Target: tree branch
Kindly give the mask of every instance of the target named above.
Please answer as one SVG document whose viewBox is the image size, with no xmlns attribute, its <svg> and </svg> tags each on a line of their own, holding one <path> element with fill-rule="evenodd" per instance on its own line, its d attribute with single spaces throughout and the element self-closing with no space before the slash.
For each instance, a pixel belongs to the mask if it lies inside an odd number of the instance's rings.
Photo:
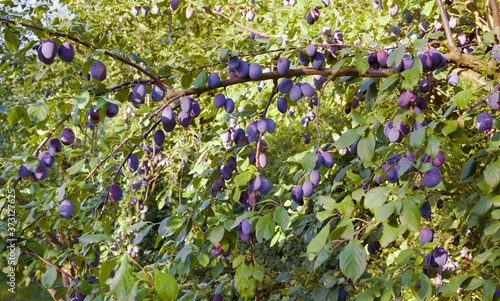
<svg viewBox="0 0 500 301">
<path fill-rule="evenodd" d="M 494 21 L 493 28 L 498 41 L 500 41 L 500 17 L 499 8 L 497 3 L 496 0 L 489 0 L 489 3 L 492 14 L 493 20 Z"/>
<path fill-rule="evenodd" d="M 289 70 L 285 75 L 281 75 L 277 72 L 273 72 L 263 73 L 259 79 L 241 78 L 235 78 L 221 81 L 220 85 L 216 88 L 210 88 L 207 83 L 205 86 L 197 88 L 190 88 L 178 91 L 170 91 L 167 93 L 167 97 L 172 97 L 186 95 L 201 94 L 212 90 L 246 82 L 258 81 L 283 78 L 288 78 L 297 76 L 314 75 L 324 75 L 329 76 L 333 75 L 340 76 L 373 77 L 387 77 L 393 74 L 390 69 L 370 69 L 363 74 L 361 76 L 355 67 L 342 67 L 337 72 L 333 73 L 331 68 L 314 69 L 310 68 L 294 69 Z"/>
<path fill-rule="evenodd" d="M 436 0 L 437 3 L 439 8 L 441 18 L 445 32 L 446 37 L 449 45 L 453 48 L 454 51 L 459 51 L 453 39 L 450 26 L 448 20 L 446 11 L 441 0 Z"/>
<path fill-rule="evenodd" d="M 54 266 L 59 272 L 65 275 L 77 283 L 79 282 L 77 279 L 57 266 L 48 261 L 40 256 L 38 254 L 23 250 L 21 250 L 21 252 L 26 254 L 31 255 L 37 258 L 42 261 L 46 264 L 50 266 Z"/>
<path fill-rule="evenodd" d="M 50 208 L 44 212 L 44 213 L 39 216 L 31 223 L 20 231 L 21 233 L 25 231 L 25 230 L 29 228 L 37 222 L 50 211 L 54 209 L 54 208 L 58 206 L 58 204 L 55 205 L 51 208 Z"/>
<path fill-rule="evenodd" d="M 50 35 L 66 38 L 87 47 L 95 50 L 100 48 L 95 47 L 94 45 L 88 42 L 83 41 L 68 34 L 58 32 L 47 29 L 36 25 L 15 21 L 0 17 L 0 22 L 9 23 L 17 25 L 21 25 L 24 27 L 48 33 Z M 139 65 L 132 62 L 128 60 L 121 56 L 112 53 L 104 49 L 104 54 L 115 59 L 124 63 L 136 69 L 155 81 L 159 86 L 165 90 L 169 90 L 170 88 L 156 76 L 147 71 Z"/>
<path fill-rule="evenodd" d="M 280 35 L 272 35 L 261 32 L 236 21 L 231 18 L 220 13 L 214 10 L 207 6 L 203 6 L 203 9 L 208 12 L 215 15 L 228 20 L 230 22 L 239 27 L 262 37 L 269 38 L 274 38 L 282 36 Z"/>
</svg>

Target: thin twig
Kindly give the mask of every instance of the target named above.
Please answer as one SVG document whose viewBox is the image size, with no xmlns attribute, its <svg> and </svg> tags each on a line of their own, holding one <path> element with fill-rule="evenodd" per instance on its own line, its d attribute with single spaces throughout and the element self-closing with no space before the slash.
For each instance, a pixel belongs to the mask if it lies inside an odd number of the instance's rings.
<svg viewBox="0 0 500 301">
<path fill-rule="evenodd" d="M 321 135 L 319 127 L 319 122 L 320 116 L 319 111 L 321 100 L 321 98 L 328 83 L 335 78 L 335 76 L 331 76 L 323 85 L 323 87 L 318 98 L 317 110 L 316 115 L 316 125 L 318 136 L 318 144 L 317 148 L 319 149 L 321 144 Z"/>
<path fill-rule="evenodd" d="M 238 22 L 229 17 L 222 14 L 214 10 L 207 6 L 204 6 L 203 9 L 215 15 L 228 20 L 230 22 L 239 27 L 262 37 L 269 38 L 276 38 L 282 36 L 280 35 L 272 35 L 264 33 L 244 25 L 244 24 Z M 190 2 L 192 1 L 187 1 Z"/>
<path fill-rule="evenodd" d="M 70 274 L 66 272 L 57 266 L 48 261 L 40 256 L 38 254 L 23 250 L 21 250 L 21 252 L 26 254 L 34 256 L 48 265 L 51 266 L 55 267 L 58 271 L 65 275 L 77 283 L 79 282 L 77 279 Z"/>
<path fill-rule="evenodd" d="M 44 212 L 44 213 L 39 216 L 31 223 L 20 231 L 21 233 L 25 231 L 25 230 L 29 228 L 37 222 L 44 216 L 49 212 L 58 206 L 58 204 L 56 204 L 51 208 L 50 208 Z"/>
</svg>

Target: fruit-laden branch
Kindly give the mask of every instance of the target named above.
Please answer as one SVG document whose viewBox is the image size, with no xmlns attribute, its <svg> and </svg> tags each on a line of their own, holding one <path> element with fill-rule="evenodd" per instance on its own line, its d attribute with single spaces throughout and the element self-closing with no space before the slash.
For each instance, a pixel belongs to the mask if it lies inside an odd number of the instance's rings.
<svg viewBox="0 0 500 301">
<path fill-rule="evenodd" d="M 136 130 L 118 146 L 104 158 L 100 161 L 96 167 L 90 172 L 84 180 L 85 183 L 97 170 L 98 170 L 100 166 L 112 156 L 131 139 L 139 130 Z M 152 114 L 148 119 L 150 119 L 158 114 L 163 111 L 163 109 L 167 106 L 172 102 L 179 98 L 181 96 L 177 96 L 177 97 L 172 98 L 164 105 L 159 109 Z M 159 121 L 157 121 L 156 124 L 145 133 L 139 142 L 139 143 L 143 141 L 151 131 L 154 127 L 156 127 Z M 133 150 L 136 148 L 137 144 L 136 145 L 133 149 Z"/>
<path fill-rule="evenodd" d="M 42 141 L 32 155 L 37 158 L 39 152 L 42 148 L 48 141 L 54 132 L 63 124 L 65 120 L 71 116 L 71 112 L 66 113 L 66 118 L 62 118 L 49 132 L 47 136 Z M 15 189 L 21 178 L 19 175 L 18 177 L 12 186 L 11 189 Z M 0 214 L 1 214 L 7 202 L 6 201 L 0 210 Z"/>
<path fill-rule="evenodd" d="M 117 170 L 116 171 L 112 181 L 113 184 L 115 182 L 118 176 L 120 171 L 127 160 L 136 148 L 140 142 L 147 138 L 150 133 L 160 124 L 161 120 L 162 119 L 158 119 L 150 128 L 147 132 L 144 133 L 139 143 L 135 144 L 121 163 Z M 105 201 L 104 200 L 103 206 L 98 218 L 99 220 L 101 219 L 107 203 L 110 194 L 109 189 L 108 189 Z M 123 142 L 119 147 L 123 146 L 124 144 Z M 95 171 L 98 167 L 97 166 L 94 170 L 95 173 Z M 114 150 L 115 153 L 118 148 Z M 130 139 L 128 137 L 127 141 Z M 87 176 L 86 180 L 89 177 Z M 170 103 L 172 100 L 168 102 Z M 106 159 L 110 157 L 105 158 Z M 105 160 L 101 161 L 102 162 Z"/>
<path fill-rule="evenodd" d="M 59 267 L 55 265 L 38 255 L 38 254 L 23 250 L 21 250 L 21 252 L 26 254 L 31 255 L 37 258 L 42 261 L 46 264 L 54 267 L 61 273 L 65 275 L 77 283 L 79 283 L 79 281 L 74 277 L 68 273 L 63 270 Z"/>
<path fill-rule="evenodd" d="M 229 17 L 214 10 L 207 6 L 202 6 L 205 11 L 225 19 L 237 26 L 250 32 L 265 38 L 274 38 L 282 36 L 283 35 L 272 35 L 264 33 L 244 25 L 244 24 L 238 22 Z M 187 1 L 191 3 L 193 2 L 189 1 Z"/>
<path fill-rule="evenodd" d="M 0 17 L 0 22 L 13 24 L 17 25 L 21 25 L 24 27 L 48 33 L 50 35 L 62 37 L 71 40 L 94 50 L 99 49 L 92 44 L 81 40 L 68 34 L 58 32 L 54 31 L 35 25 L 16 21 L 3 18 Z M 104 54 L 122 62 L 136 69 L 155 81 L 159 86 L 165 90 L 169 90 L 170 88 L 156 76 L 147 71 L 140 66 L 128 60 L 121 56 L 112 53 L 104 49 Z"/>
<path fill-rule="evenodd" d="M 363 74 L 359 74 L 359 71 L 354 67 L 342 67 L 337 72 L 333 73 L 331 68 L 314 69 L 310 68 L 294 69 L 290 69 L 286 74 L 282 75 L 277 72 L 273 72 L 263 73 L 261 77 L 257 79 L 243 78 L 235 78 L 226 80 L 222 80 L 217 88 L 210 88 L 207 83 L 205 86 L 197 88 L 190 88 L 178 91 L 168 91 L 167 96 L 168 98 L 183 95 L 201 94 L 212 90 L 246 82 L 258 81 L 274 79 L 287 78 L 298 76 L 311 75 L 319 75 L 332 76 L 330 75 L 343 76 L 368 77 L 388 77 L 394 73 L 389 69 L 370 69 Z"/>
<path fill-rule="evenodd" d="M 448 43 L 452 48 L 454 51 L 458 51 L 458 49 L 453 39 L 450 26 L 448 20 L 446 11 L 441 0 L 436 0 L 439 9 L 443 27 L 444 27 L 445 33 Z"/>
</svg>

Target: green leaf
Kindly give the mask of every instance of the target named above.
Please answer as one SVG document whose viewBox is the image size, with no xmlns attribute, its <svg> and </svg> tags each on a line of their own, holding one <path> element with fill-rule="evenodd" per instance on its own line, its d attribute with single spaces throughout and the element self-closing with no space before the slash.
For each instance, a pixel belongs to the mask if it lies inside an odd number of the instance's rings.
<svg viewBox="0 0 500 301">
<path fill-rule="evenodd" d="M 370 67 L 369 63 L 367 61 L 365 56 L 359 55 L 353 63 L 359 72 L 360 75 L 364 74 Z"/>
<path fill-rule="evenodd" d="M 41 100 L 36 103 L 28 108 L 28 113 L 31 119 L 37 122 L 43 121 L 44 120 L 49 116 L 50 110 L 50 105 L 45 100 Z"/>
<path fill-rule="evenodd" d="M 105 283 L 109 277 L 111 273 L 111 272 L 114 268 L 118 259 L 119 258 L 113 258 L 102 263 L 101 266 L 100 275 L 99 280 L 101 287 L 105 285 Z"/>
<path fill-rule="evenodd" d="M 402 45 L 396 49 L 388 56 L 387 61 L 387 66 L 391 67 L 394 63 L 397 65 L 401 63 L 403 59 L 403 57 L 406 51 L 406 45 Z"/>
<path fill-rule="evenodd" d="M 389 193 L 394 189 L 391 187 L 376 187 L 371 189 L 366 193 L 365 198 L 365 207 L 369 208 L 370 209 L 375 209 L 383 205 L 387 200 Z"/>
<path fill-rule="evenodd" d="M 290 218 L 288 213 L 285 207 L 284 206 L 280 206 L 274 210 L 273 215 L 273 219 L 282 229 L 284 232 L 288 227 L 288 226 L 290 223 Z"/>
<path fill-rule="evenodd" d="M 83 159 L 77 162 L 69 168 L 67 170 L 68 174 L 71 175 L 78 173 L 83 167 L 85 163 L 85 159 Z"/>
<path fill-rule="evenodd" d="M 490 278 L 483 284 L 483 288 L 482 301 L 492 301 L 496 290 L 496 285 L 494 281 Z"/>
<path fill-rule="evenodd" d="M 196 78 L 194 81 L 194 86 L 197 88 L 199 88 L 203 86 L 207 83 L 208 77 L 208 72 L 207 70 L 203 70 Z"/>
<path fill-rule="evenodd" d="M 426 38 L 422 38 L 424 39 L 415 39 L 413 40 L 413 44 L 416 50 L 420 51 L 424 50 L 424 49 L 428 42 L 428 39 Z"/>
<path fill-rule="evenodd" d="M 468 89 L 470 90 L 465 90 L 461 91 L 454 95 L 451 99 L 457 106 L 459 108 L 463 108 L 469 104 L 472 98 L 472 90 Z"/>
<path fill-rule="evenodd" d="M 170 229 L 174 230 L 179 228 L 184 225 L 184 220 L 182 217 L 178 216 L 171 216 L 167 221 L 167 229 L 171 230 Z"/>
<path fill-rule="evenodd" d="M 320 251 L 325 245 L 327 239 L 330 233 L 330 225 L 328 222 L 325 227 L 323 227 L 321 231 L 311 240 L 307 247 L 307 253 L 315 253 Z"/>
<path fill-rule="evenodd" d="M 157 291 L 158 296 L 164 300 L 176 300 L 178 295 L 179 289 L 178 283 L 173 277 L 166 273 L 160 272 L 162 271 L 155 270 L 154 277 L 154 284 Z"/>
<path fill-rule="evenodd" d="M 342 252 L 340 252 L 339 258 L 340 266 L 342 273 L 347 277 L 354 281 L 355 281 L 362 275 L 365 270 L 366 266 L 366 253 L 360 242 L 356 239 L 351 239 L 348 244 Z"/>
<path fill-rule="evenodd" d="M 10 110 L 8 117 L 8 121 L 11 126 L 16 124 L 22 117 L 24 113 L 24 108 L 21 106 L 17 106 Z"/>
<path fill-rule="evenodd" d="M 417 69 L 414 63 L 414 66 L 410 69 L 403 71 L 402 74 L 405 79 L 409 84 L 411 86 L 415 86 L 418 82 L 420 79 L 420 70 Z"/>
<path fill-rule="evenodd" d="M 492 199 L 486 196 L 484 196 L 480 198 L 480 199 L 472 209 L 471 212 L 471 214 L 479 216 L 481 216 L 486 213 L 487 213 L 493 204 Z"/>
<path fill-rule="evenodd" d="M 442 292 L 444 296 L 450 297 L 457 293 L 462 283 L 471 276 L 469 275 L 460 275 L 455 277 L 450 281 L 450 282 L 442 287 L 441 288 L 441 292 Z"/>
<path fill-rule="evenodd" d="M 398 74 L 394 74 L 390 76 L 383 80 L 379 87 L 379 91 L 381 92 L 386 89 L 394 83 L 399 79 L 399 75 Z"/>
<path fill-rule="evenodd" d="M 474 169 L 475 165 L 475 156 L 472 156 L 467 160 L 462 168 L 461 173 L 460 179 L 460 183 L 464 183 L 468 181 Z"/>
<path fill-rule="evenodd" d="M 428 17 L 429 17 L 433 10 L 433 9 L 435 2 L 433 1 L 428 1 L 424 6 L 422 10 L 422 14 Z"/>
<path fill-rule="evenodd" d="M 416 231 L 420 223 L 421 216 L 420 213 L 418 206 L 416 205 L 414 201 L 407 197 L 403 199 L 403 207 L 402 212 L 400 218 L 401 223 L 411 230 Z"/>
<path fill-rule="evenodd" d="M 434 158 L 439 152 L 440 141 L 439 140 L 436 136 L 432 135 L 431 135 L 429 136 L 428 136 L 426 148 L 426 153 L 432 158 Z"/>
<path fill-rule="evenodd" d="M 418 149 L 422 146 L 423 146 L 425 141 L 426 135 L 426 129 L 427 128 L 423 127 L 419 129 L 410 133 L 410 140 L 409 144 L 414 148 Z"/>
<path fill-rule="evenodd" d="M 241 174 L 238 174 L 235 178 L 235 184 L 238 186 L 243 186 L 247 185 L 249 181 L 253 178 L 253 171 L 248 171 Z"/>
<path fill-rule="evenodd" d="M 458 121 L 456 120 L 448 120 L 450 121 L 446 121 L 446 123 L 444 127 L 442 128 L 442 132 L 444 136 L 448 136 L 449 134 L 454 132 L 455 131 L 456 131 L 458 125 Z"/>
<path fill-rule="evenodd" d="M 350 146 L 356 142 L 356 141 L 359 137 L 359 135 L 357 134 L 355 129 L 351 129 L 342 134 L 342 135 L 335 143 L 339 149 L 341 149 Z"/>
<path fill-rule="evenodd" d="M 492 189 L 499 184 L 500 180 L 500 161 L 496 161 L 488 165 L 485 169 L 484 174 L 484 178 L 486 182 Z"/>
<path fill-rule="evenodd" d="M 137 235 L 134 239 L 134 245 L 137 245 L 141 243 L 144 238 L 149 232 L 152 229 L 153 225 L 151 225 Z"/>
<path fill-rule="evenodd" d="M 225 231 L 225 230 L 223 225 L 219 225 L 211 229 L 211 231 L 209 237 L 210 240 L 214 245 L 220 242 L 224 235 Z"/>
<path fill-rule="evenodd" d="M 9 26 L 5 26 L 4 29 L 4 37 L 5 45 L 9 51 L 13 52 L 17 52 L 19 48 L 20 44 L 16 34 L 15 34 L 10 30 Z"/>
<path fill-rule="evenodd" d="M 411 258 L 414 252 L 414 250 L 412 249 L 405 249 L 407 250 L 402 250 L 399 254 L 397 258 L 397 262 L 398 266 L 402 266 L 406 264 Z"/>
<path fill-rule="evenodd" d="M 382 235 L 380 242 L 382 247 L 386 247 L 386 246 L 397 238 L 399 233 L 399 228 L 397 224 L 393 224 L 389 222 L 383 224 Z"/>
<path fill-rule="evenodd" d="M 88 91 L 86 90 L 78 90 L 80 91 L 76 92 L 74 98 L 76 101 L 79 109 L 84 109 L 89 101 L 90 99 L 90 95 Z"/>
<path fill-rule="evenodd" d="M 41 277 L 41 281 L 44 286 L 48 288 L 52 287 L 54 283 L 57 278 L 57 271 L 55 267 L 53 266 L 47 269 L 47 270 Z"/>
<path fill-rule="evenodd" d="M 130 293 L 134 286 L 134 279 L 131 267 L 129 263 L 129 258 L 127 254 L 122 256 L 121 261 L 120 267 L 116 273 L 110 285 L 110 290 L 113 295 L 119 300 L 125 299 Z"/>
<path fill-rule="evenodd" d="M 263 238 L 270 239 L 272 238 L 275 232 L 275 224 L 271 213 L 268 213 L 259 219 L 256 228 L 256 232 L 257 240 L 261 243 Z"/>
<path fill-rule="evenodd" d="M 317 159 L 318 161 L 318 157 L 315 153 L 309 152 L 305 154 L 301 161 L 302 166 L 305 170 L 309 172 L 313 170 L 316 165 Z"/>
<path fill-rule="evenodd" d="M 210 257 L 206 254 L 202 252 L 198 255 L 198 261 L 201 265 L 205 267 L 206 266 L 210 263 Z"/>
<path fill-rule="evenodd" d="M 369 132 L 368 136 L 360 139 L 358 143 L 357 153 L 361 159 L 365 162 L 371 162 L 372 159 L 374 155 L 375 145 L 376 144 L 375 137 L 373 133 L 374 132 Z"/>
<path fill-rule="evenodd" d="M 105 234 L 88 234 L 90 235 L 85 235 L 80 237 L 79 240 L 80 242 L 87 243 L 95 243 L 104 241 L 107 242 L 115 242 L 115 239 L 112 238 Z"/>
<path fill-rule="evenodd" d="M 382 206 L 376 207 L 374 211 L 375 217 L 378 221 L 387 221 L 388 219 L 394 212 L 395 207 L 394 204 L 390 203 L 389 203 Z"/>
</svg>

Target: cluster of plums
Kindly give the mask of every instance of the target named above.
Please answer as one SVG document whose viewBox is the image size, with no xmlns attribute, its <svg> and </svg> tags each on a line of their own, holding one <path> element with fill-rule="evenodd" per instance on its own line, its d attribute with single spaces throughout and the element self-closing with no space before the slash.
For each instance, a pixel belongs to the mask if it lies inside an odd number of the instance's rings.
<svg viewBox="0 0 500 301">
<path fill-rule="evenodd" d="M 181 97 L 180 106 L 181 110 L 178 114 L 176 119 L 175 113 L 172 107 L 168 106 L 163 110 L 161 116 L 161 120 L 163 125 L 163 129 L 167 132 L 173 131 L 178 121 L 182 127 L 187 128 L 191 124 L 191 120 L 199 116 L 201 112 L 201 110 L 198 102 L 187 96 Z M 164 141 L 164 136 L 159 132 L 154 135 L 161 135 L 157 138 L 158 142 L 157 145 L 162 145 Z"/>
<path fill-rule="evenodd" d="M 18 174 L 20 177 L 25 178 L 29 177 L 32 182 L 40 182 L 44 180 L 48 177 L 48 169 L 54 165 L 55 161 L 56 153 L 63 151 L 62 141 L 56 138 L 52 138 L 47 142 L 48 150 L 40 153 L 38 157 L 39 161 L 31 164 L 27 162 L 22 164 L 19 169 Z M 67 128 L 62 131 L 62 136 L 69 140 L 63 139 L 66 145 L 71 145 L 74 141 L 75 137 L 74 133 L 71 129 Z"/>
<path fill-rule="evenodd" d="M 330 152 L 326 151 L 319 151 L 319 150 L 314 152 L 317 157 L 316 163 L 313 171 L 309 175 L 309 180 L 304 182 L 302 186 L 297 185 L 292 188 L 291 195 L 292 200 L 300 206 L 303 206 L 304 204 L 303 198 L 312 196 L 314 192 L 314 186 L 318 184 L 321 180 L 321 176 L 318 170 L 321 166 L 331 169 L 334 165 L 334 161 L 333 157 Z"/>
<path fill-rule="evenodd" d="M 312 8 L 310 12 L 307 13 L 305 17 L 306 21 L 309 25 L 313 25 L 315 22 L 319 20 L 320 14 L 319 12 L 322 7 L 317 5 L 315 5 L 314 8 Z M 328 7 L 330 2 L 329 0 L 321 0 L 325 7 Z"/>
<path fill-rule="evenodd" d="M 246 242 L 250 240 L 251 236 L 255 233 L 252 232 L 252 227 L 253 223 L 249 221 L 247 220 L 249 219 L 244 219 L 233 229 L 238 232 L 241 239 L 241 240 Z"/>
<path fill-rule="evenodd" d="M 53 63 L 57 54 L 64 62 L 72 62 L 74 58 L 75 52 L 74 48 L 71 44 L 66 42 L 62 44 L 58 47 L 56 43 L 52 40 L 48 39 L 36 48 L 39 60 L 43 63 L 48 65 Z M 105 65 L 100 61 L 95 61 L 91 66 L 90 71 L 91 75 L 98 81 L 102 81 L 106 78 L 107 72 Z"/>
<path fill-rule="evenodd" d="M 269 182 L 260 176 L 255 176 L 247 185 L 247 189 L 242 191 L 241 192 L 240 197 L 236 205 L 244 206 L 247 211 L 253 210 L 255 204 L 256 204 L 260 201 L 262 196 L 266 195 L 271 191 L 271 186 Z"/>
</svg>

